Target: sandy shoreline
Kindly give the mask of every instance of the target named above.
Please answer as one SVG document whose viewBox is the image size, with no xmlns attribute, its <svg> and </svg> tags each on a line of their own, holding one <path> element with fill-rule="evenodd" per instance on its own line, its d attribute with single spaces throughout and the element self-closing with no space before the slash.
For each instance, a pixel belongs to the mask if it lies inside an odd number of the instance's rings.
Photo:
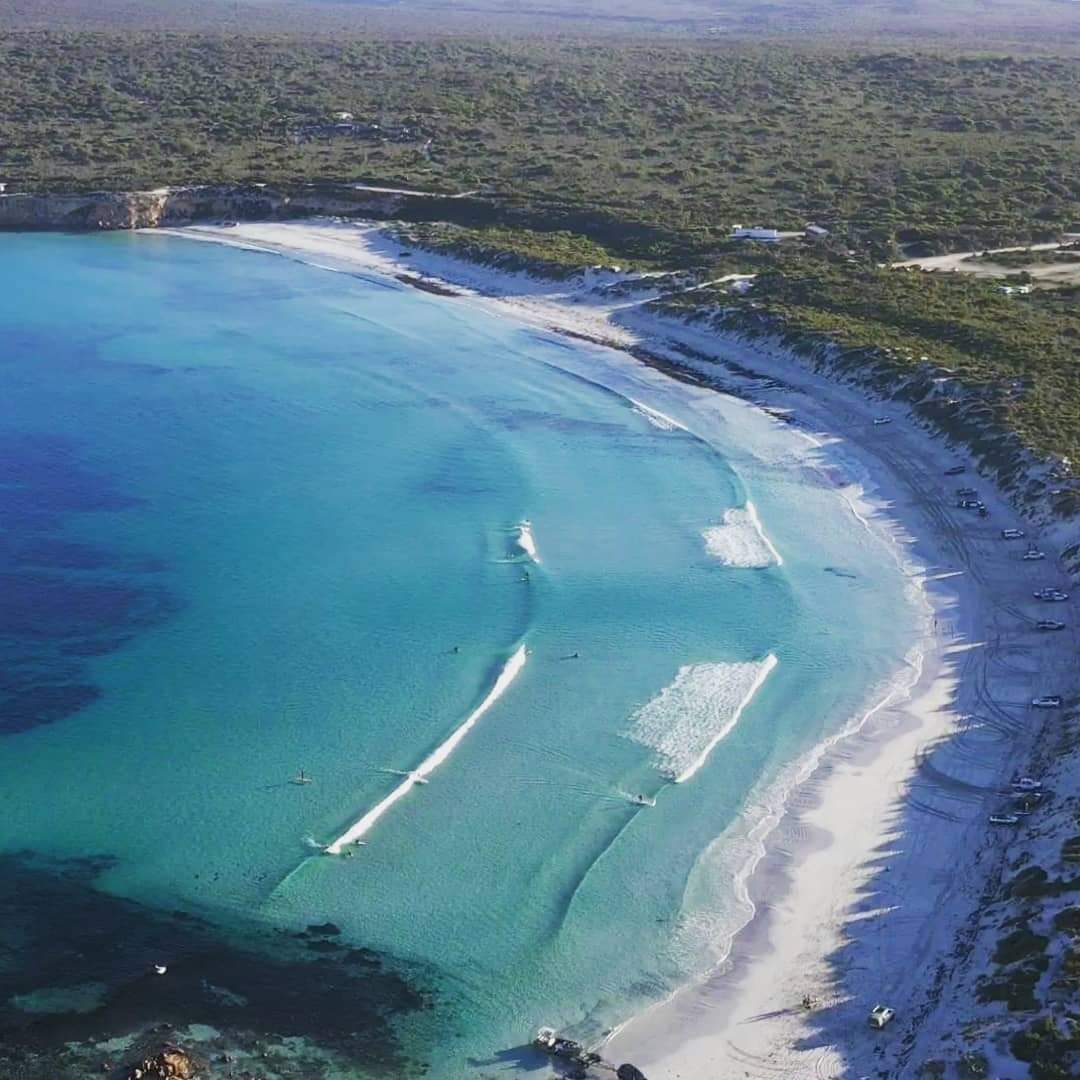
<svg viewBox="0 0 1080 1080">
<path fill-rule="evenodd" d="M 406 281 L 431 292 L 467 290 L 467 300 L 540 327 L 626 349 L 652 368 L 621 360 L 628 383 L 675 393 L 669 374 L 679 375 L 679 401 L 703 412 L 714 395 L 702 379 L 770 410 L 794 409 L 799 431 L 820 447 L 821 466 L 864 489 L 852 508 L 854 524 L 890 536 L 912 581 L 933 608 L 903 689 L 893 693 L 813 758 L 793 797 L 769 819 L 770 832 L 747 886 L 755 914 L 716 973 L 625 1024 L 603 1051 L 609 1060 L 637 1062 L 652 1080 L 735 1076 L 776 1078 L 860 1076 L 886 1069 L 889 1076 L 914 1076 L 926 1054 L 959 1037 L 969 1002 L 937 1002 L 942 986 L 957 970 L 952 945 L 1005 858 L 1011 833 L 987 829 L 986 815 L 999 807 L 1010 775 L 1025 762 L 1040 724 L 1024 705 L 1035 694 L 1066 691 L 1060 677 L 1076 644 L 1074 632 L 1038 638 L 1031 629 L 1032 588 L 1062 580 L 1052 563 L 1022 564 L 1017 547 L 998 541 L 1000 527 L 1015 524 L 1015 514 L 988 483 L 970 473 L 959 482 L 976 484 L 992 515 L 986 523 L 955 507 L 945 469 L 963 458 L 915 425 L 900 406 L 872 402 L 856 391 L 816 375 L 782 350 L 730 340 L 640 310 L 650 290 L 609 293 L 618 276 L 603 271 L 572 282 L 544 282 L 403 248 L 373 226 L 301 223 L 177 229 L 179 235 L 271 251 L 332 269 Z M 869 1030 L 865 1014 L 879 1000 L 898 1008 L 898 1020 L 882 1034 Z M 734 362 L 728 368 L 692 358 L 698 353 Z M 798 1004 L 807 993 L 819 1003 L 810 1013 Z M 894 419 L 887 427 L 872 424 L 879 414 Z"/>
</svg>

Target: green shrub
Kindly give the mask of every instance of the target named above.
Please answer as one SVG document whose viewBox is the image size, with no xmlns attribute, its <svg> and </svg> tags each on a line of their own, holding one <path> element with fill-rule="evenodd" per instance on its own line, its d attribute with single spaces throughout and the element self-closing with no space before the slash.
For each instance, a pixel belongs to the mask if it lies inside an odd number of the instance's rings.
<svg viewBox="0 0 1080 1080">
<path fill-rule="evenodd" d="M 1055 915 L 1053 923 L 1054 929 L 1075 935 L 1080 934 L 1080 906 L 1070 906 L 1060 911 Z"/>
<path fill-rule="evenodd" d="M 1049 942 L 1049 937 L 1032 933 L 1028 928 L 1016 930 L 1000 939 L 992 958 L 995 963 L 1004 965 L 1014 963 L 1043 953 Z"/>
</svg>

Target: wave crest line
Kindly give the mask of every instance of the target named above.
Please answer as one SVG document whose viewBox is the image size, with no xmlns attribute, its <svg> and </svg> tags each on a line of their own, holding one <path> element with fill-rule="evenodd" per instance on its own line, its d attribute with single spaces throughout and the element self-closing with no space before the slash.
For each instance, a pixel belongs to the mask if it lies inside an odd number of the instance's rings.
<svg viewBox="0 0 1080 1080">
<path fill-rule="evenodd" d="M 425 758 L 416 769 L 408 773 L 403 781 L 325 849 L 328 854 L 340 854 L 343 848 L 354 843 L 366 834 L 386 812 L 418 783 L 423 781 L 449 757 L 477 722 L 498 700 L 524 667 L 527 657 L 526 647 L 522 643 L 503 667 L 487 695 L 476 709 L 452 732 L 450 736 Z"/>
</svg>

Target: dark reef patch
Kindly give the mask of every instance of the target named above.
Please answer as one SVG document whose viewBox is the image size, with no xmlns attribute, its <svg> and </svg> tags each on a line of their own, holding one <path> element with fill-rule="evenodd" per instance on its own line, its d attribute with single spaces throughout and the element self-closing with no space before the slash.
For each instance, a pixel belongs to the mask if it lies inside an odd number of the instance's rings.
<svg viewBox="0 0 1080 1080">
<path fill-rule="evenodd" d="M 234 1046 L 274 1046 L 297 1036 L 312 1046 L 355 1065 L 361 1074 L 398 1078 L 421 1075 L 424 1066 L 408 1059 L 394 1025 L 431 1009 L 428 995 L 391 969 L 385 958 L 364 949 L 362 965 L 310 954 L 292 934 L 261 930 L 246 934 L 227 933 L 199 917 L 180 911 L 159 911 L 97 891 L 92 885 L 109 861 L 92 859 L 51 863 L 28 856 L 0 856 L 0 1076 L 18 1075 L 16 1062 L 70 1061 L 69 1043 L 89 1050 L 109 1039 L 153 1034 L 158 1039 L 194 1024 L 210 1025 Z M 76 1008 L 71 1005 L 86 986 L 94 993 Z M 43 1000 L 63 1003 L 43 1012 Z M 84 1075 L 59 1069 L 50 1076 Z"/>
<path fill-rule="evenodd" d="M 0 437 L 0 735 L 18 733 L 71 716 L 98 699 L 101 693 L 78 658 L 103 655 L 122 646 L 139 632 L 161 623 L 177 610 L 174 598 L 148 576 L 163 570 L 162 561 L 119 552 L 63 536 L 63 529 L 80 514 L 115 513 L 137 507 L 141 501 L 119 490 L 113 479 L 81 463 L 76 446 L 58 437 L 7 433 Z"/>
</svg>

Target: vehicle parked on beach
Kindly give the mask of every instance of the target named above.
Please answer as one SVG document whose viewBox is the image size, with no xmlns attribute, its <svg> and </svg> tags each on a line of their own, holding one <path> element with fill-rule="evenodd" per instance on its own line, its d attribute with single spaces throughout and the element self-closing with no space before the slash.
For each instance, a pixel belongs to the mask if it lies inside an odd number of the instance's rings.
<svg viewBox="0 0 1080 1080">
<path fill-rule="evenodd" d="M 977 497 L 977 490 L 970 487 L 960 487 L 962 488 L 957 488 L 955 494 L 959 497 L 963 498 L 970 497 L 972 498 Z"/>
<path fill-rule="evenodd" d="M 1060 708 L 1062 705 L 1062 697 L 1055 695 L 1041 695 L 1032 699 L 1031 704 L 1033 708 L 1050 709 Z"/>
<path fill-rule="evenodd" d="M 944 474 L 947 476 L 954 476 L 962 474 L 966 471 L 966 465 L 959 464 L 950 467 L 946 469 Z"/>
<path fill-rule="evenodd" d="M 989 816 L 989 823 L 997 825 L 1005 825 L 1014 826 L 1020 824 L 1020 817 L 1015 814 L 1010 813 L 1008 814 L 993 814 Z"/>
<path fill-rule="evenodd" d="M 975 510 L 980 512 L 986 509 L 985 504 L 977 499 L 959 499 L 957 502 L 957 508 Z"/>
<path fill-rule="evenodd" d="M 1025 533 L 1022 529 L 1016 528 L 1006 528 L 1001 531 L 1002 538 L 1008 540 L 1021 539 L 1025 537 Z"/>
<path fill-rule="evenodd" d="M 870 1012 L 868 1020 L 870 1025 L 878 1029 L 884 1028 L 887 1024 L 893 1020 L 895 1016 L 895 1009 L 880 1004 L 876 1004 Z"/>
<path fill-rule="evenodd" d="M 873 426 L 881 426 L 886 425 L 892 423 L 892 418 L 886 417 L 876 417 L 873 421 Z"/>
<path fill-rule="evenodd" d="M 1069 600 L 1069 594 L 1053 587 L 1046 587 L 1038 590 L 1035 590 L 1033 594 L 1036 599 L 1046 602 L 1063 602 Z"/>
<path fill-rule="evenodd" d="M 1037 622 L 1036 627 L 1038 631 L 1060 631 L 1066 629 L 1066 623 L 1048 619 L 1042 619 Z"/>
<path fill-rule="evenodd" d="M 1020 777 L 1012 781 L 1012 787 L 1017 790 L 1027 792 L 1040 790 L 1042 787 L 1042 782 L 1036 779 L 1029 777 Z"/>
<path fill-rule="evenodd" d="M 1030 546 L 1024 553 L 1022 556 L 1022 560 L 1027 561 L 1038 561 L 1046 559 L 1045 553 L 1033 546 Z"/>
</svg>

